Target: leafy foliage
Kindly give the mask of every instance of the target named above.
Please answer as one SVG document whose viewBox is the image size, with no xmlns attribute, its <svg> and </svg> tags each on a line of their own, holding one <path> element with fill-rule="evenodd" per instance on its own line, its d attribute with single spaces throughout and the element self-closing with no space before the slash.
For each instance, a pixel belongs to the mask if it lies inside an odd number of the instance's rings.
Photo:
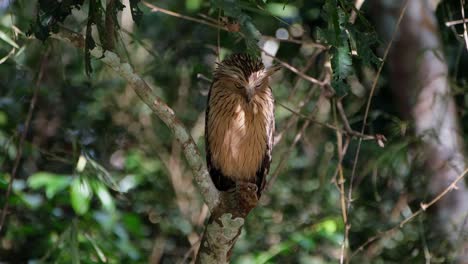
<svg viewBox="0 0 468 264">
<path fill-rule="evenodd" d="M 324 20 L 329 22 L 327 29 L 319 31 L 319 38 L 322 38 L 333 47 L 331 52 L 332 60 L 332 68 L 334 73 L 334 78 L 338 80 L 343 80 L 349 75 L 352 69 L 351 55 L 349 48 L 348 37 L 346 33 L 346 24 L 348 18 L 340 7 L 337 7 L 337 1 L 327 1 L 324 6 Z"/>
<path fill-rule="evenodd" d="M 245 39 L 247 47 L 254 52 L 258 50 L 257 43 L 260 39 L 262 35 L 261 33 L 254 24 L 252 18 L 247 14 L 243 11 L 241 7 L 236 0 L 211 0 L 211 3 L 216 7 L 222 9 L 225 15 L 229 17 L 233 18 L 240 24 L 242 33 L 244 33 L 246 37 Z"/>
<path fill-rule="evenodd" d="M 39 0 L 39 10 L 36 17 L 36 22 L 31 30 L 34 33 L 35 37 L 43 41 L 45 41 L 49 36 L 51 31 L 56 32 L 57 30 L 57 24 L 63 22 L 71 13 L 72 9 L 76 8 L 80 8 L 83 4 L 84 0 L 65 0 L 61 1 L 49 0 Z"/>
<path fill-rule="evenodd" d="M 93 262 L 120 263 L 174 263 L 193 258 L 192 250 L 202 234 L 207 215 L 177 143 L 173 141 L 170 130 L 157 120 L 116 73 L 90 58 L 89 51 L 98 46 L 113 50 L 151 85 L 190 130 L 199 147 L 203 150 L 203 115 L 209 83 L 198 76 L 211 78 L 218 42 L 218 30 L 199 23 L 139 8 L 140 0 L 130 0 L 130 7 L 124 7 L 121 1 L 58 1 L 40 0 L 36 6 L 20 1 L 10 2 L 0 23 L 0 193 L 7 190 L 24 123 L 43 57 L 45 76 L 38 82 L 40 91 L 11 195 L 8 201 L 0 194 L 0 205 L 9 203 L 7 226 L 1 231 L 0 262 L 88 263 Z M 412 170 L 410 147 L 419 140 L 410 136 L 411 125 L 399 118 L 388 92 L 385 71 L 375 95 L 365 133 L 387 135 L 388 141 L 382 150 L 374 141 L 363 141 L 352 194 L 353 201 L 349 210 L 349 227 L 344 226 L 337 183 L 337 167 L 340 162 L 336 133 L 315 123 L 305 126 L 306 121 L 277 104 L 276 119 L 279 143 L 275 146 L 271 175 L 284 163 L 275 182 L 262 197 L 262 206 L 253 211 L 233 252 L 233 263 L 337 263 L 343 238 L 348 228 L 350 251 L 356 250 L 372 236 L 394 225 L 416 210 L 425 198 L 425 181 Z M 221 17 L 239 25 L 239 31 L 219 31 L 220 55 L 244 51 L 260 54 L 257 43 L 264 40 L 263 35 L 274 36 L 286 33 L 288 39 L 276 40 L 279 47 L 277 57 L 307 75 L 321 80 L 325 73 L 324 64 L 330 62 L 333 73 L 331 85 L 342 102 L 352 130 L 360 130 L 364 113 L 364 104 L 377 67 L 382 63 L 376 50 L 381 44 L 370 18 L 370 1 L 366 1 L 355 22 L 349 22 L 353 2 L 336 0 L 304 1 L 191 0 L 181 1 L 152 1 L 161 8 L 214 23 Z M 376 242 L 369 250 L 358 251 L 350 263 L 419 263 L 426 259 L 421 244 L 436 258 L 446 260 L 447 244 L 443 239 L 430 236 L 430 220 L 423 215 L 390 236 Z M 284 69 L 273 77 L 272 87 L 277 101 L 321 122 L 343 127 L 340 117 L 333 117 L 334 104 L 314 85 Z M 460 52 L 460 39 L 444 26 L 442 33 L 460 115 L 463 136 L 468 132 L 467 67 L 467 52 Z M 83 53 L 62 41 L 47 38 L 63 26 L 86 34 L 86 46 Z M 352 138 L 341 166 L 348 188 L 358 139 Z M 131 16 L 138 27 L 119 28 L 123 19 Z M 22 32 L 29 28 L 36 38 L 28 38 Z M 442 9 L 455 10 L 451 3 L 443 3 Z M 450 13 L 438 11 L 442 22 Z M 44 58 L 45 47 L 52 51 Z"/>
<path fill-rule="evenodd" d="M 138 26 L 139 25 L 141 24 L 141 21 L 143 17 L 143 13 L 139 7 L 138 5 L 140 1 L 141 0 L 130 0 L 130 6 L 132 17 L 132 18 Z"/>
</svg>

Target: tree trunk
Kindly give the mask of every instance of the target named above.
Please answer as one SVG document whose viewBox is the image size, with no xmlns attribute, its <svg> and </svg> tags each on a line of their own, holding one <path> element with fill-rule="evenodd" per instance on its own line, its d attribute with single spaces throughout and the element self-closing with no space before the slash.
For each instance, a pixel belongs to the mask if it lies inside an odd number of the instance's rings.
<svg viewBox="0 0 468 264">
<path fill-rule="evenodd" d="M 389 56 L 389 61 L 391 88 L 395 98 L 395 102 L 403 116 L 411 120 L 414 127 L 414 133 L 421 141 L 417 151 L 422 153 L 424 161 L 423 167 L 428 183 L 429 195 L 434 196 L 438 194 L 453 182 L 462 172 L 466 166 L 461 148 L 463 144 L 460 134 L 455 103 L 450 90 L 448 69 L 439 37 L 437 24 L 433 9 L 428 1 L 422 0 L 408 0 L 408 6 Z M 431 212 L 434 219 L 432 227 L 443 237 L 439 242 L 449 241 L 459 263 L 468 263 L 468 225 L 466 221 L 468 214 L 468 190 L 464 181 L 459 181 L 458 189 L 448 193 L 436 204 L 435 210 Z M 380 6 L 376 9 L 382 37 L 388 40 L 393 30 L 389 27 L 394 25 L 399 15 L 401 8 L 405 1 L 380 1 Z"/>
<path fill-rule="evenodd" d="M 216 208 L 212 211 L 211 216 L 206 226 L 205 232 L 202 239 L 196 262 L 198 264 L 207 264 L 228 263 L 231 257 L 233 248 L 244 224 L 246 217 L 253 208 L 255 208 L 258 202 L 257 193 L 257 185 L 249 183 L 237 183 L 236 191 L 230 192 L 220 192 L 220 202 Z"/>
<path fill-rule="evenodd" d="M 218 192 L 211 180 L 203 158 L 189 133 L 176 116 L 173 110 L 159 98 L 140 76 L 135 73 L 129 64 L 121 62 L 117 54 L 97 47 L 91 51 L 91 55 L 100 60 L 120 74 L 132 87 L 141 99 L 171 130 L 174 137 L 182 147 L 182 150 L 193 173 L 195 182 L 211 212 L 211 217 L 207 224 L 197 257 L 196 263 L 228 263 L 234 246 L 244 224 L 246 215 L 258 204 L 257 185 L 249 183 L 238 183 L 236 189 L 231 192 Z M 53 34 L 52 37 L 69 42 L 79 48 L 83 48 L 84 44 L 83 35 L 63 29 L 59 34 Z"/>
</svg>

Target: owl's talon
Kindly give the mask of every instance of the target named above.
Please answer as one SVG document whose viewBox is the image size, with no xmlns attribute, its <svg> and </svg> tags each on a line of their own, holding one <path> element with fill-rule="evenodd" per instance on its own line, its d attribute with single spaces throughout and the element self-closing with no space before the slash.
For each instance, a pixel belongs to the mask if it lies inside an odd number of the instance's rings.
<svg viewBox="0 0 468 264">
<path fill-rule="evenodd" d="M 257 192 L 258 188 L 254 183 L 244 182 L 237 182 L 236 185 L 235 189 L 238 191 L 245 192 Z"/>
</svg>

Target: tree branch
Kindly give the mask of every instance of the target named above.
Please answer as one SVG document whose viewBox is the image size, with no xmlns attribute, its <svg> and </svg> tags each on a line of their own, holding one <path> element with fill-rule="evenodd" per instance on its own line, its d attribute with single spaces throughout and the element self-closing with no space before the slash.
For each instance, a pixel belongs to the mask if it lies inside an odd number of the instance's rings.
<svg viewBox="0 0 468 264">
<path fill-rule="evenodd" d="M 233 192 L 218 192 L 211 180 L 203 158 L 188 131 L 176 116 L 173 110 L 157 96 L 144 80 L 138 75 L 134 71 L 128 63 L 122 63 L 118 55 L 109 51 L 105 51 L 98 46 L 89 52 L 94 57 L 100 60 L 113 69 L 129 83 L 143 102 L 171 129 L 172 133 L 182 147 L 183 152 L 194 175 L 195 181 L 211 213 L 211 217 L 207 224 L 197 257 L 197 263 L 228 263 L 234 246 L 240 234 L 247 215 L 258 204 L 257 189 L 256 184 L 246 183 L 240 183 Z M 82 35 L 64 28 L 60 33 L 51 35 L 53 38 L 60 39 L 70 43 L 79 48 L 83 48 L 85 42 Z"/>
<path fill-rule="evenodd" d="M 25 142 L 27 133 L 28 133 L 39 92 L 40 87 L 40 83 L 42 80 L 46 63 L 46 59 L 49 52 L 49 47 L 42 57 L 39 70 L 33 91 L 32 99 L 31 99 L 25 123 L 24 124 L 24 128 L 22 132 L 19 140 L 17 149 L 18 149 L 15 159 L 10 177 L 10 179 L 5 196 L 5 203 L 3 206 L 0 217 L 0 232 L 3 229 L 7 214 L 9 202 L 8 201 L 12 191 L 14 181 L 16 177 L 22 156 L 23 152 L 23 146 Z"/>
<path fill-rule="evenodd" d="M 426 204 L 420 204 L 423 210 L 437 202 L 431 212 L 431 217 L 428 223 L 432 226 L 430 231 L 449 242 L 449 246 L 454 252 L 455 263 L 465 263 L 468 258 L 468 240 L 466 236 L 460 235 L 468 231 L 465 221 L 468 210 L 468 186 L 464 181 L 460 181 L 456 192 L 443 191 L 447 185 L 454 188 L 450 183 L 458 180 L 458 176 L 466 167 L 466 156 L 463 150 L 464 142 L 461 136 L 457 109 L 450 81 L 450 73 L 447 61 L 444 56 L 443 43 L 441 42 L 436 15 L 427 1 L 406 1 L 408 8 L 407 15 L 402 19 L 400 29 L 400 36 L 394 44 L 388 56 L 390 88 L 396 100 L 393 102 L 397 107 L 403 116 L 412 122 L 414 135 L 420 139 L 414 161 L 420 163 L 424 172 L 423 176 L 428 185 L 428 190 L 431 195 L 441 194 L 438 199 Z M 375 9 L 380 11 L 375 15 L 381 18 L 381 24 L 388 28 L 386 22 L 395 20 L 394 6 L 403 4 L 403 0 L 391 2 L 385 1 L 378 1 L 379 5 Z M 381 37 L 389 39 L 388 31 L 381 31 Z"/>
<path fill-rule="evenodd" d="M 177 117 L 174 112 L 162 99 L 155 95 L 152 89 L 140 76 L 136 74 L 131 66 L 127 63 L 122 63 L 118 55 L 109 51 L 105 51 L 99 47 L 95 47 L 91 52 L 92 56 L 100 60 L 110 67 L 126 80 L 132 86 L 136 93 L 145 104 L 171 129 L 173 135 L 182 146 L 183 152 L 194 175 L 195 181 L 202 195 L 211 212 L 216 207 L 219 201 L 219 193 L 211 180 L 203 158 L 188 131 Z M 85 43 L 84 38 L 81 34 L 76 33 L 66 29 L 62 29 L 58 34 L 52 34 L 52 37 L 58 39 L 68 42 L 79 48 L 83 48 Z"/>
</svg>

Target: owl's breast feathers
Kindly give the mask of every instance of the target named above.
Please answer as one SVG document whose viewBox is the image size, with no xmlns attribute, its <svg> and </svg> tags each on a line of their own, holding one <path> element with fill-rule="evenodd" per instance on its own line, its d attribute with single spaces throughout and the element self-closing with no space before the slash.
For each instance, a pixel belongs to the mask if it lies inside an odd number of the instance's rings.
<svg viewBox="0 0 468 264">
<path fill-rule="evenodd" d="M 224 191 L 234 187 L 236 181 L 251 182 L 257 185 L 259 195 L 264 186 L 270 163 L 274 129 L 274 101 L 270 87 L 258 92 L 249 104 L 242 96 L 234 94 L 226 94 L 222 87 L 211 87 L 208 99 L 208 106 L 206 114 L 206 121 L 205 134 L 206 140 L 207 162 L 211 177 L 215 185 L 219 190 Z M 212 85 L 221 85 L 216 82 Z"/>
</svg>

